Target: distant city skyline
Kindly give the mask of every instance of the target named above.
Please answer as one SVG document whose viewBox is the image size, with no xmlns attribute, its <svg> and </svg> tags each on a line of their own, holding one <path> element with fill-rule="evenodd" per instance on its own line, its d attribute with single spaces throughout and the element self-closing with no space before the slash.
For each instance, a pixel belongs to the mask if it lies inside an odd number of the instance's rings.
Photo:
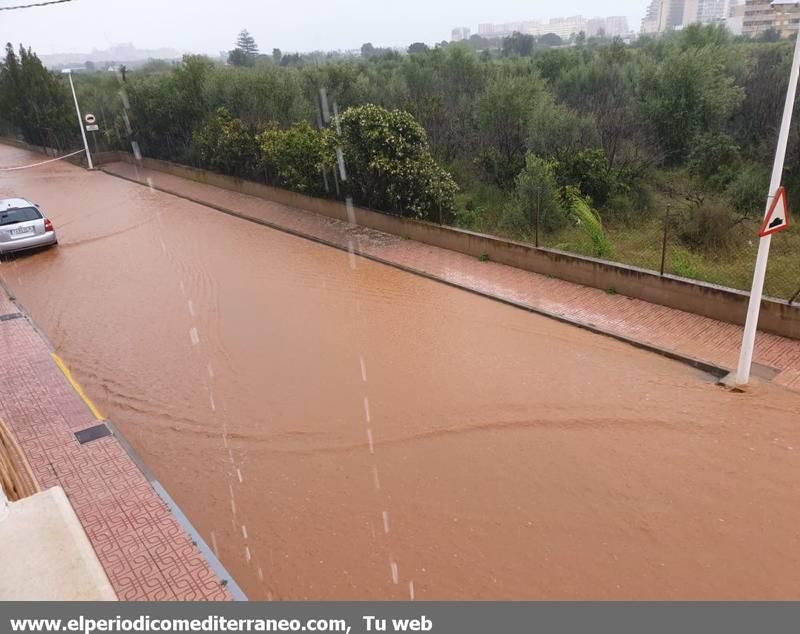
<svg viewBox="0 0 800 634">
<path fill-rule="evenodd" d="M 196 0 L 74 0 L 63 4 L 4 12 L 0 21 L 0 42 L 23 43 L 42 54 L 87 53 L 130 42 L 140 49 L 175 49 L 213 55 L 233 48 L 236 35 L 244 27 L 251 32 L 265 54 L 278 47 L 284 51 L 355 50 L 367 41 L 379 46 L 404 47 L 418 40 L 430 44 L 450 40 L 453 27 L 468 26 L 474 34 L 479 24 L 512 22 L 536 19 L 546 22 L 558 16 L 625 16 L 631 28 L 637 31 L 649 0 L 564 0 L 555 5 L 546 1 L 496 0 L 490 4 L 482 0 L 441 0 L 434 2 L 415 0 L 388 4 L 374 0 L 351 0 L 345 5 L 317 0 L 297 0 L 291 3 L 256 0 L 228 0 L 224 3 Z M 0 7 L 15 4 L 15 0 L 0 0 Z"/>
<path fill-rule="evenodd" d="M 478 24 L 477 35 L 489 38 L 505 37 L 517 32 L 530 35 L 539 36 L 550 33 L 557 35 L 563 39 L 567 39 L 574 35 L 581 33 L 591 37 L 603 33 L 613 37 L 626 35 L 637 30 L 631 28 L 627 16 L 596 16 L 588 17 L 580 15 L 554 17 L 548 20 L 534 19 L 502 23 L 484 23 Z M 472 31 L 470 27 L 455 27 L 451 33 L 451 41 L 457 41 L 468 39 Z"/>
</svg>

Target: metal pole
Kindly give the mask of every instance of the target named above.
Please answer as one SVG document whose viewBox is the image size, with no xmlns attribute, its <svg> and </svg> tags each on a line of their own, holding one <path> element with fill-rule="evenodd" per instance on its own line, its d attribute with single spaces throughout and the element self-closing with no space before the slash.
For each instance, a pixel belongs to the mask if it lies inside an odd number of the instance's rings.
<svg viewBox="0 0 800 634">
<path fill-rule="evenodd" d="M 749 381 L 761 302 L 771 241 L 771 235 L 760 239 L 748 309 L 739 362 L 736 375 L 736 385 L 746 385 Z M 765 217 L 769 210 L 772 201 L 781 183 L 798 81 L 800 73 L 800 35 L 796 40 L 786 99 L 765 212 Z"/>
<path fill-rule="evenodd" d="M 662 253 L 660 273 L 663 278 L 665 268 L 665 260 L 667 244 L 668 234 L 668 228 L 670 216 L 670 207 L 671 206 L 667 205 L 665 218 L 664 221 L 664 226 L 662 246 Z"/>
<path fill-rule="evenodd" d="M 93 164 L 91 154 L 89 148 L 84 126 L 75 90 L 71 70 L 65 71 L 69 78 L 69 81 L 73 96 L 82 137 L 88 162 L 89 170 L 93 169 Z"/>
<path fill-rule="evenodd" d="M 0 520 L 3 519 L 8 509 L 9 503 L 8 499 L 1 484 L 0 484 Z"/>
</svg>

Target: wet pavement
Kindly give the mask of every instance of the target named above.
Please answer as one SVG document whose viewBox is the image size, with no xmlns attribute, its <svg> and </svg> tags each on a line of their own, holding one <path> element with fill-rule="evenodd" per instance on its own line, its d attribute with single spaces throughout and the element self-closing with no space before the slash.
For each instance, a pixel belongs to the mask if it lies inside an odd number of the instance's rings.
<svg viewBox="0 0 800 634">
<path fill-rule="evenodd" d="M 51 340 L 101 411 L 115 422 L 252 599 L 797 598 L 800 579 L 798 394 L 765 384 L 742 396 L 719 389 L 708 376 L 653 354 L 428 280 L 264 227 L 104 174 L 61 163 L 0 177 L 0 196 L 23 195 L 41 204 L 59 231 L 60 247 L 0 262 L 0 275 Z M 34 155 L 0 145 L 0 166 L 28 163 Z"/>
</svg>

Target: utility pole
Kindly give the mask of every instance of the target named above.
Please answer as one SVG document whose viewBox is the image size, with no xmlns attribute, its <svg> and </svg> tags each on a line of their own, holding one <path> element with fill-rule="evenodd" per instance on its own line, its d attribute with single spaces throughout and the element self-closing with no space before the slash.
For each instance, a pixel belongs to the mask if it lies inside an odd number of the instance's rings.
<svg viewBox="0 0 800 634">
<path fill-rule="evenodd" d="M 94 169 L 91 155 L 87 139 L 82 116 L 80 110 L 72 77 L 72 73 L 71 69 L 65 69 L 61 72 L 68 75 L 77 115 L 88 163 L 89 168 L 90 170 Z"/>
<path fill-rule="evenodd" d="M 735 381 L 737 385 L 745 385 L 749 382 L 754 350 L 759 315 L 772 236 L 768 235 L 760 239 L 741 350 Z M 772 201 L 781 185 L 788 140 L 793 112 L 800 69 L 800 34 L 798 34 L 795 46 L 785 104 L 766 207 L 765 216 L 769 213 Z"/>
</svg>

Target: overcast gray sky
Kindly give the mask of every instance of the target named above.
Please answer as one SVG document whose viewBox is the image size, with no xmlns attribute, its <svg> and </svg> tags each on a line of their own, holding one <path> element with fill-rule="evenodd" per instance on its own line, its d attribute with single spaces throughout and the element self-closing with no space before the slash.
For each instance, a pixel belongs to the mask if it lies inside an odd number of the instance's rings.
<svg viewBox="0 0 800 634">
<path fill-rule="evenodd" d="M 85 52 L 131 41 L 139 49 L 167 47 L 194 52 L 214 53 L 232 48 L 236 34 L 243 27 L 249 28 L 264 53 L 276 47 L 286 51 L 330 50 L 358 48 L 363 42 L 370 41 L 377 46 L 402 46 L 418 40 L 431 43 L 450 38 L 451 27 L 468 25 L 476 32 L 478 22 L 501 22 L 579 14 L 590 16 L 626 15 L 637 30 L 648 0 L 562 0 L 558 2 L 542 0 L 341 0 L 126 0 L 73 0 L 64 4 L 13 11 L 0 11 L 0 42 L 24 43 L 40 53 Z M 39 0 L 0 0 L 0 7 L 34 2 Z"/>
</svg>

